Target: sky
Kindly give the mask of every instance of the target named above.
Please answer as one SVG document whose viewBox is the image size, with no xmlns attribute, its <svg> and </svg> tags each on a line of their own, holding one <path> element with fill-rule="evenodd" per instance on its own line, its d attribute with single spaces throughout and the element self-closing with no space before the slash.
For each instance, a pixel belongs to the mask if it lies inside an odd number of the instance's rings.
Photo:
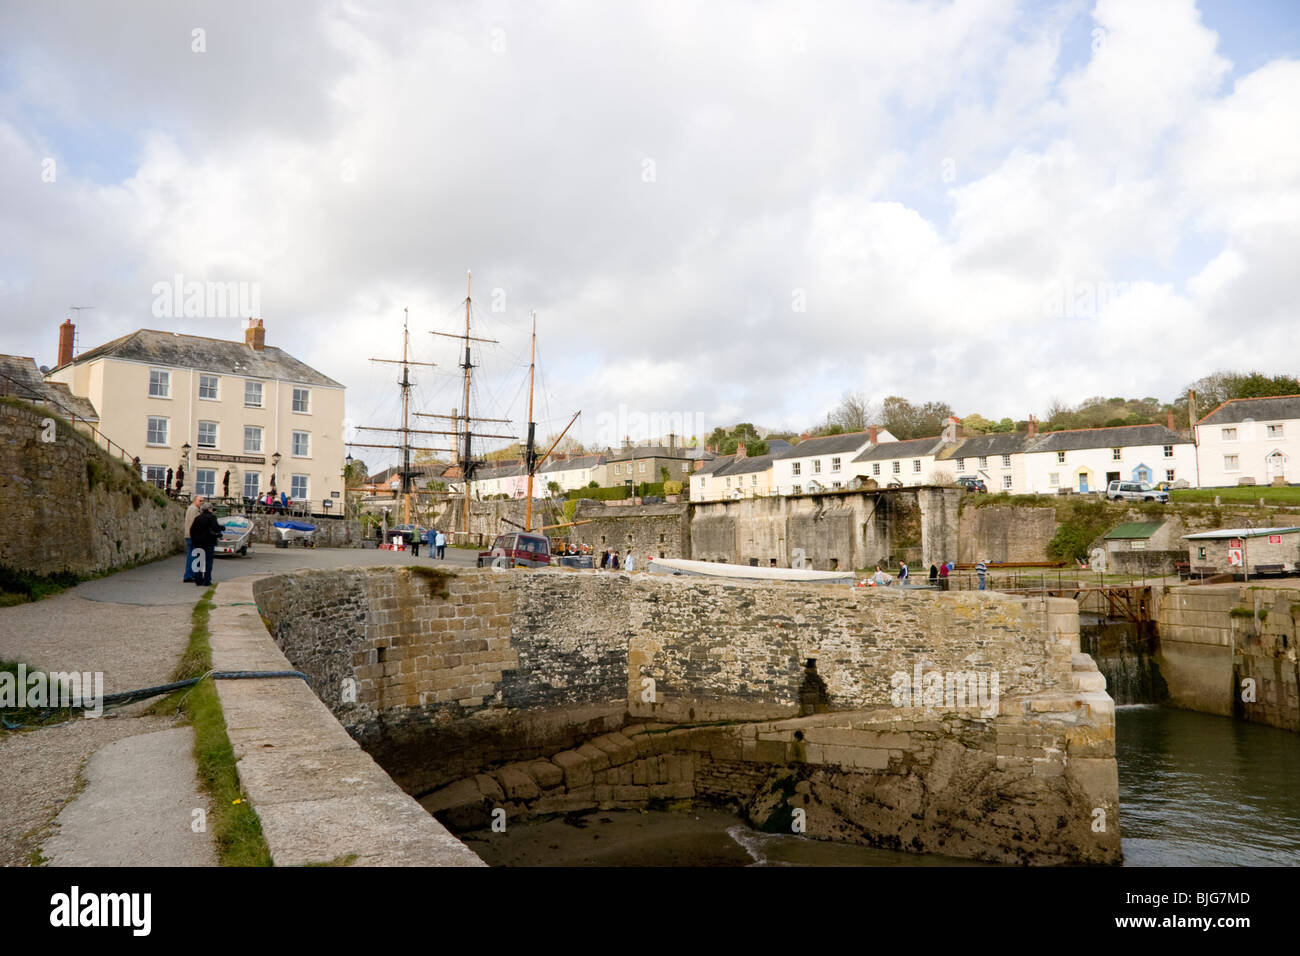
<svg viewBox="0 0 1300 956">
<path fill-rule="evenodd" d="M 273 344 L 348 386 L 348 426 L 394 424 L 400 409 L 394 368 L 369 359 L 400 357 L 405 315 L 416 360 L 414 407 L 443 415 L 463 403 L 455 341 L 428 333 L 464 331 L 467 272 L 475 343 L 474 410 L 508 435 L 524 434 L 531 313 L 537 312 L 537 431 L 552 435 L 581 410 L 571 434 L 590 445 L 749 421 L 776 430 L 817 425 L 847 392 L 949 402 L 957 413 L 1019 419 L 1096 395 L 1172 399 L 1192 380 L 1224 367 L 1295 374 L 1300 222 L 1300 4 L 1238 0 L 741 3 L 428 3 L 367 0 L 305 4 L 46 1 L 0 5 L 0 350 L 55 365 L 58 326 L 75 305 L 81 350 L 143 327 L 242 340 L 243 316 L 230 307 L 190 316 L 169 314 L 175 283 L 242 283 Z M 357 451 L 377 466 L 384 453 Z"/>
</svg>

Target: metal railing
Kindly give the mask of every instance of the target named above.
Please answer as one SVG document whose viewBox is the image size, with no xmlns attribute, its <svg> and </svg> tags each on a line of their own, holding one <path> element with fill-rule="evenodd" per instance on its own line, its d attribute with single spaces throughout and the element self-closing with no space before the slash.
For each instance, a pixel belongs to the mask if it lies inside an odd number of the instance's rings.
<svg viewBox="0 0 1300 956">
<path fill-rule="evenodd" d="M 136 460 L 125 448 L 109 438 L 93 423 L 69 409 L 46 392 L 39 392 L 22 382 L 0 372 L 0 397 L 8 397 L 15 394 L 13 390 L 15 386 L 21 393 L 15 397 L 23 398 L 48 407 L 59 412 L 70 422 L 84 424 L 90 431 L 93 439 L 96 443 L 103 442 L 105 450 L 118 455 L 129 465 Z"/>
</svg>

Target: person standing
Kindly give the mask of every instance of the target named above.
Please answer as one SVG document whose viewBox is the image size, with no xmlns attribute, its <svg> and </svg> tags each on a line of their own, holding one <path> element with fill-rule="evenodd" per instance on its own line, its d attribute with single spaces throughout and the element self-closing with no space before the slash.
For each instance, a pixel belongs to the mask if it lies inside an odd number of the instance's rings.
<svg viewBox="0 0 1300 956">
<path fill-rule="evenodd" d="M 946 562 L 939 567 L 939 574 L 940 586 L 942 590 L 947 591 L 949 588 L 949 564 Z"/>
<path fill-rule="evenodd" d="M 418 557 L 423 532 L 419 527 L 413 528 L 412 539 L 412 553 L 413 557 Z"/>
<path fill-rule="evenodd" d="M 201 512 L 204 500 L 203 496 L 196 496 L 186 510 L 184 521 L 185 547 L 185 566 L 183 582 L 194 582 L 192 550 L 194 546 L 192 542 L 191 533 L 192 525 Z"/>
<path fill-rule="evenodd" d="M 204 501 L 201 511 L 195 519 L 191 529 L 191 536 L 195 550 L 201 550 L 201 557 L 195 557 L 194 581 L 200 587 L 209 587 L 212 583 L 212 567 L 215 556 L 215 546 L 222 534 L 222 528 L 213 511 L 212 501 Z"/>
<path fill-rule="evenodd" d="M 634 557 L 630 547 L 627 551 L 624 563 L 624 569 L 630 573 L 634 568 Z"/>
<path fill-rule="evenodd" d="M 986 589 L 986 584 L 987 566 L 986 561 L 982 560 L 976 564 L 976 571 L 978 579 L 978 588 L 981 592 Z"/>
<path fill-rule="evenodd" d="M 445 559 L 446 535 L 439 529 L 435 534 L 436 555 L 439 560 Z"/>
<path fill-rule="evenodd" d="M 611 551 L 610 568 L 613 571 L 619 571 L 619 556 L 617 550 Z"/>
<path fill-rule="evenodd" d="M 909 573 L 908 567 L 905 561 L 900 562 L 899 578 L 900 586 L 906 586 L 908 581 Z"/>
<path fill-rule="evenodd" d="M 936 587 L 939 575 L 939 570 L 936 564 L 932 563 L 929 572 L 929 582 L 932 587 Z"/>
</svg>

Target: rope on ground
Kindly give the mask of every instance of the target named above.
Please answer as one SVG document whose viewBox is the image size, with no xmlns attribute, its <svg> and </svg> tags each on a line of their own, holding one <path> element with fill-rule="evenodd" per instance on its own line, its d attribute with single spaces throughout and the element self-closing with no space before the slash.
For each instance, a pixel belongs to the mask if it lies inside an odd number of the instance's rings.
<svg viewBox="0 0 1300 956">
<path fill-rule="evenodd" d="M 224 672 L 210 671 L 199 677 L 135 690 L 103 695 L 100 701 L 103 706 L 120 706 L 137 701 L 167 694 L 180 689 L 192 687 L 209 677 L 215 680 L 270 679 L 279 678 L 300 678 L 310 686 L 310 678 L 301 671 L 238 671 Z M 6 730 L 33 729 L 25 725 L 11 723 L 0 715 L 0 723 Z M 42 722 L 55 712 L 56 708 L 47 708 L 41 717 Z M 59 726 L 69 720 L 56 724 L 42 724 L 38 729 Z"/>
</svg>

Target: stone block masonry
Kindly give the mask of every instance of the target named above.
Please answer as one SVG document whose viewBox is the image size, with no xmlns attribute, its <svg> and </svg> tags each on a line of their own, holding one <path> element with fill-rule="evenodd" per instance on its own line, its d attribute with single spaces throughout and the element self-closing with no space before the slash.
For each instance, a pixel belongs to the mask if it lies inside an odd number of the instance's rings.
<svg viewBox="0 0 1300 956">
<path fill-rule="evenodd" d="M 1157 619 L 1158 639 L 1157 664 L 1169 690 L 1170 706 L 1238 718 L 1300 732 L 1300 653 L 1297 648 L 1300 591 L 1242 586 L 1218 588 L 1178 587 L 1169 589 L 1160 600 Z"/>
<path fill-rule="evenodd" d="M 786 811 L 791 786 L 822 807 L 813 835 L 982 858 L 1039 862 L 1118 860 L 1113 708 L 1090 658 L 1078 654 L 1078 610 L 1069 599 L 1026 600 L 988 593 L 855 592 L 798 585 L 762 585 L 574 571 L 468 571 L 454 575 L 407 567 L 299 573 L 258 581 L 253 594 L 280 647 L 349 730 L 401 786 L 458 825 L 481 825 L 490 809 L 503 805 L 513 818 L 586 807 L 643 805 L 654 800 L 718 800 L 752 808 L 752 820 Z M 1000 695 L 989 714 L 956 701 L 901 708 L 891 696 L 892 675 L 937 672 L 999 677 Z M 1110 816 L 1109 837 L 1088 828 L 1099 806 Z M 880 803 L 910 808 L 879 815 Z"/>
<path fill-rule="evenodd" d="M 16 570 L 42 575 L 61 573 L 94 574 L 180 552 L 184 542 L 183 529 L 184 507 L 133 477 L 123 463 L 97 448 L 88 437 L 59 422 L 50 441 L 44 441 L 46 412 L 28 405 L 0 403 L 0 515 L 4 515 L 5 531 L 0 537 L 0 564 Z"/>
</svg>

